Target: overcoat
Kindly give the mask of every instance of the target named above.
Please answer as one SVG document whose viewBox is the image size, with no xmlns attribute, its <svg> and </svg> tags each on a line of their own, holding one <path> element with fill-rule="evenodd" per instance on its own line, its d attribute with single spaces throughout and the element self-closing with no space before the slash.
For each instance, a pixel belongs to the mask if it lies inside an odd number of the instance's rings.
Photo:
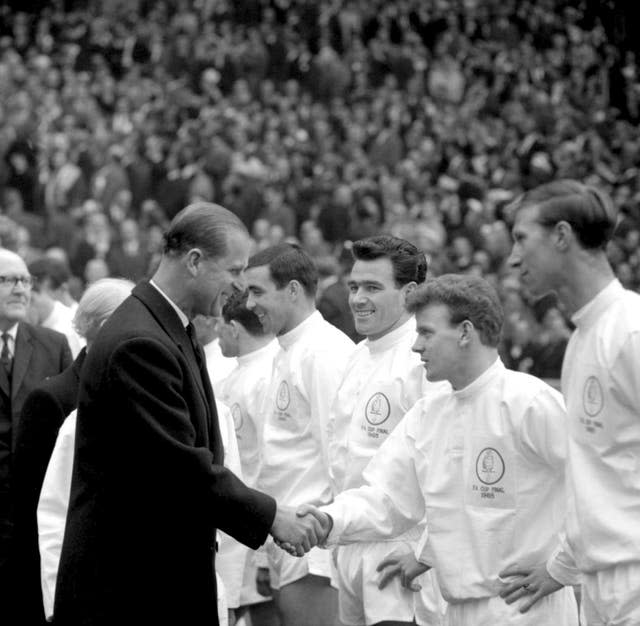
<svg viewBox="0 0 640 626">
<path fill-rule="evenodd" d="M 216 528 L 221 529 L 243 543 L 256 549 L 266 538 L 275 516 L 275 500 L 246 486 L 222 464 L 223 452 L 212 390 L 207 376 L 201 376 L 194 348 L 175 310 L 155 287 L 143 281 L 105 323 L 86 358 L 80 382 L 74 465 L 70 501 L 55 595 L 54 616 L 55 625 L 171 624 L 212 626 L 218 624 L 214 565 Z"/>
<path fill-rule="evenodd" d="M 13 480 L 17 435 L 19 431 L 22 408 L 27 397 L 36 386 L 48 377 L 57 375 L 72 363 L 72 356 L 66 337 L 62 334 L 52 330 L 19 322 L 15 342 L 11 377 L 0 367 L 0 460 L 0 606 L 0 622 L 7 625 L 28 623 L 12 616 L 13 606 L 19 613 L 19 582 L 17 578 L 15 556 L 15 500 L 16 492 Z"/>
</svg>

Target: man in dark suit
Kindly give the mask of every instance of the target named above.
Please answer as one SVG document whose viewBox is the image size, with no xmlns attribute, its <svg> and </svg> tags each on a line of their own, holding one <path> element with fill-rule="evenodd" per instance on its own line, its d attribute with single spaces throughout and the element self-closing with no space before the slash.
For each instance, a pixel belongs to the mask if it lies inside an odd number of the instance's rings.
<svg viewBox="0 0 640 626">
<path fill-rule="evenodd" d="M 12 559 L 14 528 L 11 476 L 16 433 L 22 408 L 27 396 L 35 386 L 46 378 L 58 374 L 71 364 L 72 358 L 66 338 L 61 333 L 33 326 L 24 322 L 30 298 L 31 280 L 25 263 L 17 254 L 5 249 L 0 249 L 0 608 L 0 621 L 4 624 L 12 624 L 15 617 L 12 611 L 15 604 L 13 590 L 16 583 Z"/>
<path fill-rule="evenodd" d="M 14 496 L 16 597 L 18 601 L 21 626 L 33 626 L 46 624 L 41 588 L 40 561 L 38 550 L 37 506 L 47 466 L 55 444 L 58 431 L 68 415 L 77 408 L 77 402 L 80 374 L 86 353 L 104 322 L 132 291 L 134 284 L 128 280 L 107 278 L 92 284 L 85 292 L 80 300 L 74 319 L 74 327 L 80 337 L 86 340 L 86 344 L 71 365 L 61 373 L 45 380 L 35 387 L 25 400 L 16 432 L 13 459 L 12 479 Z"/>
<path fill-rule="evenodd" d="M 54 620 L 58 625 L 111 626 L 118 623 L 218 625 L 214 563 L 216 527 L 254 549 L 263 543 L 270 532 L 280 543 L 294 545 L 300 554 L 316 542 L 323 529 L 309 517 L 297 518 L 292 510 L 279 507 L 271 497 L 249 488 L 223 466 L 223 451 L 213 396 L 202 352 L 193 335 L 191 320 L 196 314 L 213 315 L 241 278 L 248 259 L 249 237 L 238 217 L 217 205 L 198 203 L 185 208 L 173 220 L 165 237 L 165 249 L 159 268 L 150 282 L 142 282 L 104 325 L 86 358 L 81 375 L 72 488 L 56 589 Z"/>
</svg>

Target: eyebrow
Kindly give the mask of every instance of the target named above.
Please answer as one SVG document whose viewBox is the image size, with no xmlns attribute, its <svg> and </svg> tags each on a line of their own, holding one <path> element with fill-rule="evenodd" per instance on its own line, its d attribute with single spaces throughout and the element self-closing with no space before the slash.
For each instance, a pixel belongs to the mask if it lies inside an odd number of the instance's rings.
<svg viewBox="0 0 640 626">
<path fill-rule="evenodd" d="M 358 281 L 358 280 L 351 279 L 348 281 L 348 285 L 364 285 L 371 286 L 369 285 L 378 286 L 385 286 L 381 282 L 371 279 L 366 279 Z"/>
</svg>

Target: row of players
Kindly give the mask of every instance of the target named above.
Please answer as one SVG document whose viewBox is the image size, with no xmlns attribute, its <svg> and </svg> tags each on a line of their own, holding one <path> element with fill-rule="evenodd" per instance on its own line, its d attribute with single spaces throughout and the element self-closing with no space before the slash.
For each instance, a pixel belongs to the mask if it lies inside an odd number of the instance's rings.
<svg viewBox="0 0 640 626">
<path fill-rule="evenodd" d="M 323 547 L 337 546 L 333 553 L 315 547 L 299 560 L 267 544 L 266 553 L 271 584 L 284 624 L 335 624 L 333 583 L 339 588 L 339 620 L 344 624 L 519 624 L 559 626 L 579 623 L 574 586 L 583 583 L 583 624 L 639 624 L 638 572 L 637 481 L 638 444 L 637 347 L 640 299 L 620 286 L 607 263 L 605 248 L 617 220 L 611 201 L 596 190 L 565 181 L 534 190 L 519 201 L 511 264 L 520 270 L 523 282 L 535 295 L 556 290 L 578 330 L 570 346 L 562 378 L 569 416 L 562 395 L 537 378 L 505 369 L 496 351 L 504 318 L 498 296 L 488 282 L 469 276 L 446 275 L 426 281 L 426 258 L 410 243 L 384 235 L 360 241 L 353 246 L 354 265 L 348 283 L 356 329 L 367 338 L 355 348 L 314 310 L 316 279 L 312 264 L 302 251 L 288 247 L 271 248 L 254 256 L 246 273 L 247 293 L 224 306 L 220 345 L 240 358 L 237 369 L 219 386 L 219 397 L 232 407 L 242 451 L 251 439 L 253 463 L 262 454 L 257 486 L 281 501 L 316 515 L 328 532 Z M 254 404 L 261 385 L 267 390 L 259 407 Z"/>
<path fill-rule="evenodd" d="M 219 340 L 225 355 L 238 357 L 237 367 L 216 386 L 216 396 L 231 409 L 244 481 L 318 521 L 318 534 L 300 546 L 269 542 L 255 555 L 224 538 L 218 563 L 232 608 L 256 602 L 254 575 L 268 567 L 269 583 L 283 626 L 337 624 L 372 624 L 577 626 L 578 612 L 573 586 L 582 584 L 584 624 L 639 624 L 637 588 L 640 557 L 637 470 L 639 435 L 636 363 L 640 300 L 619 285 L 606 260 L 605 247 L 617 219 L 608 198 L 578 183 L 561 182 L 535 189 L 519 201 L 511 263 L 534 294 L 556 289 L 578 329 L 569 346 L 562 377 L 567 410 L 560 394 L 537 378 L 505 369 L 496 352 L 504 316 L 496 292 L 484 279 L 450 274 L 426 281 L 427 260 L 411 243 L 383 235 L 354 243 L 354 264 L 348 283 L 356 329 L 367 338 L 356 346 L 315 310 L 316 271 L 307 254 L 288 244 L 267 249 L 253 256 L 245 273 L 246 291 L 231 296 L 222 309 Z"/>
</svg>

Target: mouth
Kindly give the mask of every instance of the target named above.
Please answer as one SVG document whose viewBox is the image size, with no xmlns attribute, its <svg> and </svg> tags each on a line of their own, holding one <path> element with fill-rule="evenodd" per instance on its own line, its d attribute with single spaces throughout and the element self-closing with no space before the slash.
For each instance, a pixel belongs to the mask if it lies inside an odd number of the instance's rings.
<svg viewBox="0 0 640 626">
<path fill-rule="evenodd" d="M 373 315 L 374 311 L 355 311 L 355 314 L 356 318 L 361 319 L 365 319 Z"/>
</svg>

